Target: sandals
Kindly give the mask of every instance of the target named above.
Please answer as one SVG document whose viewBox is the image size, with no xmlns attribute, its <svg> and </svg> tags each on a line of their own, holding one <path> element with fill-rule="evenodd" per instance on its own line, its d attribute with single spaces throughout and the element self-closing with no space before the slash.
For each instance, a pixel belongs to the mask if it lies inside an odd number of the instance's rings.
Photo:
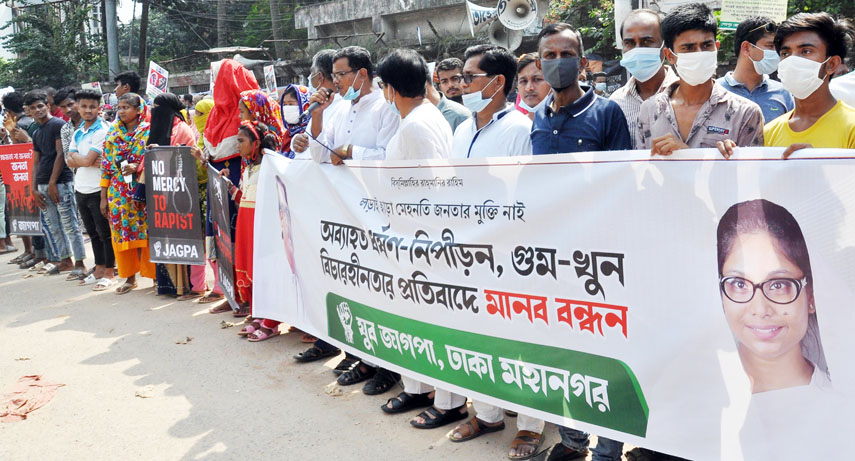
<svg viewBox="0 0 855 461">
<path fill-rule="evenodd" d="M 98 282 L 99 278 L 98 280 L 94 275 L 95 274 L 90 274 L 85 277 L 85 278 L 81 279 L 79 283 L 77 284 L 80 286 L 90 285 Z"/>
<path fill-rule="evenodd" d="M 426 423 L 417 423 L 414 419 L 409 422 L 413 427 L 421 429 L 432 429 L 446 425 L 464 418 L 468 417 L 468 411 L 459 412 L 459 410 L 465 406 L 463 406 L 448 410 L 445 410 L 443 414 L 435 406 L 431 406 L 416 416 L 421 417 Z"/>
<path fill-rule="evenodd" d="M 510 445 L 508 458 L 512 460 L 526 460 L 531 458 L 535 455 L 543 440 L 542 433 L 524 430 L 520 430 Z M 526 455 L 512 456 L 510 452 L 524 446 L 532 448 L 531 449 L 530 453 Z"/>
<path fill-rule="evenodd" d="M 384 368 L 378 368 L 378 370 L 372 378 L 364 384 L 362 391 L 365 395 L 377 395 L 382 394 L 388 391 L 400 381 L 400 375 Z"/>
<path fill-rule="evenodd" d="M 334 375 L 339 376 L 344 373 L 350 370 L 359 363 L 359 359 L 346 357 L 340 361 L 332 371 Z M 341 352 L 338 349 L 337 353 Z"/>
<path fill-rule="evenodd" d="M 44 272 L 44 275 L 57 275 L 61 273 L 62 272 L 59 265 L 51 265 L 54 266 Z M 44 267 L 47 268 L 47 266 Z"/>
<path fill-rule="evenodd" d="M 231 305 L 228 301 L 224 301 L 208 309 L 209 314 L 216 314 L 228 312 L 232 311 Z M 204 296 L 197 302 L 203 303 Z"/>
<path fill-rule="evenodd" d="M 449 440 L 456 443 L 467 441 L 489 433 L 500 431 L 504 429 L 505 425 L 503 421 L 496 425 L 489 425 L 480 421 L 477 417 L 474 417 L 454 428 L 448 436 Z M 461 437 L 457 438 L 453 437 L 455 433 L 461 433 Z M 462 434 L 462 429 L 466 429 L 467 435 Z"/>
<path fill-rule="evenodd" d="M 405 412 L 417 408 L 429 406 L 432 406 L 434 399 L 429 397 L 430 393 L 418 394 L 410 394 L 406 392 L 401 392 L 398 396 L 388 399 L 386 403 L 380 407 L 382 411 L 388 414 L 395 414 Z"/>
<path fill-rule="evenodd" d="M 27 269 L 32 271 L 36 271 L 42 268 L 45 264 L 45 262 L 34 258 L 30 258 L 32 259 L 27 260 L 18 265 L 20 269 Z M 37 270 L 32 268 L 37 266 Z"/>
<path fill-rule="evenodd" d="M 212 292 L 200 298 L 197 302 L 201 304 L 211 303 L 214 302 L 219 301 L 224 299 L 224 294 L 217 294 Z M 231 310 L 230 308 L 227 310 Z M 224 312 L 226 311 L 221 311 Z"/>
<path fill-rule="evenodd" d="M 233 312 L 233 317 L 238 318 L 242 318 L 246 317 L 250 315 L 250 310 L 248 306 L 241 306 L 239 309 Z"/>
<path fill-rule="evenodd" d="M 248 337 L 248 342 L 257 342 L 264 341 L 268 339 L 272 338 L 281 334 L 277 328 L 273 329 L 269 329 L 264 327 L 261 327 L 251 333 Z"/>
<path fill-rule="evenodd" d="M 239 336 L 248 336 L 261 328 L 261 319 L 256 319 L 251 322 L 247 325 L 242 328 L 237 334 Z"/>
<path fill-rule="evenodd" d="M 377 371 L 377 369 L 360 363 L 349 370 L 341 374 L 337 379 L 338 384 L 344 386 L 350 386 L 367 380 L 373 376 Z M 365 369 L 363 372 L 363 366 Z"/>
<path fill-rule="evenodd" d="M 70 281 L 82 280 L 87 277 L 87 269 L 77 267 L 72 270 L 67 276 L 65 280 Z"/>
<path fill-rule="evenodd" d="M 191 291 L 183 295 L 177 297 L 177 301 L 186 301 L 191 300 L 202 297 L 204 293 L 200 292 L 197 292 Z"/>
<path fill-rule="evenodd" d="M 55 268 L 59 269 L 57 268 L 59 267 L 50 262 L 42 264 L 40 268 L 34 269 L 30 269 L 36 271 L 36 273 L 41 275 L 53 270 Z M 37 263 L 37 265 L 33 267 L 35 267 L 39 266 Z"/>
<path fill-rule="evenodd" d="M 118 287 L 115 291 L 117 295 L 123 295 L 131 291 L 136 288 L 138 286 L 136 282 L 132 283 L 125 282 L 125 283 Z"/>
<path fill-rule="evenodd" d="M 92 291 L 104 291 L 111 286 L 116 283 L 114 279 L 105 278 L 101 278 L 96 281 L 95 285 L 92 289 Z"/>
<path fill-rule="evenodd" d="M 338 355 L 341 351 L 337 349 L 325 350 L 312 346 L 312 347 L 292 357 L 297 361 L 301 363 L 307 363 Z"/>
<path fill-rule="evenodd" d="M 24 253 L 14 258 L 7 262 L 7 264 L 19 264 L 24 263 L 32 259 L 33 259 L 33 255 L 29 253 Z"/>
</svg>

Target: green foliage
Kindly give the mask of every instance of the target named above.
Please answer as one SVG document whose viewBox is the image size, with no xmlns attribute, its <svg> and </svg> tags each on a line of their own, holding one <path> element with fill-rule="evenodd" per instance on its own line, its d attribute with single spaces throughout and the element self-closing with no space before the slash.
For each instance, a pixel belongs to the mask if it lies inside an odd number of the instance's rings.
<svg viewBox="0 0 855 461">
<path fill-rule="evenodd" d="M 598 53 L 606 59 L 612 59 L 618 54 L 615 45 L 614 0 L 558 0 L 551 2 L 546 18 L 546 23 L 565 22 L 576 28 L 582 35 L 586 53 Z"/>
<path fill-rule="evenodd" d="M 65 3 L 34 6 L 23 9 L 21 14 L 15 19 L 6 24 L 4 28 L 16 27 L 17 31 L 4 40 L 3 45 L 18 56 L 17 59 L 0 64 L 0 76 L 3 80 L 0 84 L 26 89 L 50 85 L 56 88 L 85 81 L 92 81 L 99 73 L 99 63 L 98 54 L 101 44 L 100 39 L 85 32 L 89 14 L 89 5 L 83 2 L 70 1 Z"/>
</svg>

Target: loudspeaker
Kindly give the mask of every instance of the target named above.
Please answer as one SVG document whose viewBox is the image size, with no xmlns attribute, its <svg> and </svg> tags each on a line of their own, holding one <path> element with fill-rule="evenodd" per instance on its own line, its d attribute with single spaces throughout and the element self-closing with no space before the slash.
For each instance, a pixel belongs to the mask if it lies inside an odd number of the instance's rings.
<svg viewBox="0 0 855 461">
<path fill-rule="evenodd" d="M 522 30 L 512 30 L 505 27 L 502 23 L 497 21 L 492 23 L 489 28 L 488 35 L 490 43 L 507 48 L 509 51 L 513 51 L 521 45 L 523 34 Z"/>
<path fill-rule="evenodd" d="M 508 29 L 515 30 L 521 30 L 526 28 L 536 20 L 537 16 L 537 5 L 536 0 L 499 0 L 497 7 L 498 18 Z"/>
<path fill-rule="evenodd" d="M 467 17 L 471 35 L 474 37 L 476 32 L 497 19 L 498 14 L 496 8 L 482 7 L 477 5 L 469 1 L 466 1 Z"/>
</svg>

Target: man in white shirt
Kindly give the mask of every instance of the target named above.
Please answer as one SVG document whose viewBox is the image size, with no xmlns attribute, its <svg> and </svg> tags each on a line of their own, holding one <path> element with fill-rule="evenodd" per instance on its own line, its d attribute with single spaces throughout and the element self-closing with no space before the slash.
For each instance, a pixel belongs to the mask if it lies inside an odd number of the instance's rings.
<svg viewBox="0 0 855 461">
<path fill-rule="evenodd" d="M 373 79 L 374 73 L 370 53 L 362 47 L 350 46 L 336 52 L 333 62 L 333 80 L 345 101 L 350 102 L 350 107 L 336 111 L 332 118 L 327 121 L 324 110 L 332 103 L 332 95 L 325 91 L 317 91 L 310 99 L 311 103 L 317 102 L 321 105 L 312 113 L 309 133 L 319 144 L 311 144 L 310 149 L 313 158 L 320 163 L 331 162 L 337 166 L 347 159 L 366 160 L 384 160 L 387 143 L 397 130 L 400 118 L 386 102 L 381 93 L 374 91 Z"/>
<path fill-rule="evenodd" d="M 516 59 L 507 49 L 491 45 L 477 45 L 466 50 L 463 72 L 463 104 L 474 113 L 471 117 L 459 125 L 454 134 L 452 149 L 452 158 L 477 158 L 531 155 L 532 149 L 530 136 L 532 121 L 507 102 L 507 95 L 512 90 L 517 68 Z M 483 434 L 504 429 L 504 409 L 478 401 L 472 401 L 478 415 L 454 428 L 448 438 L 455 443 L 470 440 Z M 542 440 L 543 420 L 519 414 L 517 420 L 518 433 L 509 450 L 509 456 L 513 459 L 534 455 Z M 452 394 L 450 400 L 460 399 L 465 402 L 465 397 Z M 437 399 L 444 398 L 445 391 L 437 390 Z"/>
<path fill-rule="evenodd" d="M 332 91 L 316 91 L 310 99 L 310 103 L 318 102 L 319 106 L 313 111 L 307 133 L 318 142 L 309 143 L 309 149 L 314 160 L 320 163 L 330 162 L 334 165 L 342 165 L 344 160 L 350 159 L 363 160 L 384 160 L 389 142 L 398 129 L 401 118 L 386 101 L 382 93 L 373 89 L 374 68 L 370 53 L 362 47 L 352 46 L 343 48 L 334 54 L 332 68 L 332 79 L 343 100 L 340 107 L 328 119 L 326 109 L 333 103 Z M 342 372 L 337 381 L 340 385 L 347 386 L 369 380 L 363 387 L 363 394 L 374 395 L 386 392 L 398 381 L 398 375 L 363 360 L 358 362 L 355 357 L 348 355 L 348 362 L 337 367 Z M 306 351 L 301 356 L 310 352 Z"/>
<path fill-rule="evenodd" d="M 99 117 L 101 95 L 91 90 L 79 90 L 74 95 L 78 113 L 82 121 L 81 125 L 73 132 L 65 163 L 71 168 L 76 168 L 74 184 L 78 211 L 89 236 L 95 260 L 95 268 L 93 274 L 83 279 L 82 284 L 95 284 L 92 290 L 103 291 L 113 285 L 115 261 L 111 237 L 110 224 L 100 211 L 101 189 L 101 162 L 104 143 L 110 126 Z"/>
<path fill-rule="evenodd" d="M 463 77 L 464 104 L 474 115 L 460 124 L 455 131 L 452 146 L 452 158 L 468 158 L 500 156 L 531 155 L 531 120 L 507 103 L 507 94 L 512 90 L 516 72 L 516 61 L 511 53 L 503 48 L 491 45 L 477 45 L 466 50 Z M 513 65 L 507 67 L 508 62 Z"/>
<path fill-rule="evenodd" d="M 326 92 L 332 95 L 333 101 L 322 111 L 328 119 L 332 119 L 336 111 L 344 107 L 342 95 L 346 89 L 342 88 L 341 94 L 333 81 L 332 68 L 333 61 L 336 51 L 331 49 L 326 49 L 320 51 L 314 55 L 308 78 L 309 89 L 313 93 L 321 91 Z M 317 142 L 313 140 L 305 133 L 301 132 L 293 137 L 291 143 L 291 150 L 296 153 L 296 158 L 310 158 L 309 147 L 312 142 L 322 148 Z"/>
<path fill-rule="evenodd" d="M 452 132 L 442 112 L 427 99 L 426 92 L 429 71 L 426 62 L 417 52 L 405 48 L 391 51 L 378 65 L 379 85 L 389 106 L 400 115 L 401 121 L 399 128 L 387 146 L 386 160 L 442 159 L 450 157 Z M 455 407 L 450 405 L 450 401 L 435 400 L 429 397 L 432 387 L 404 375 L 404 391 L 381 407 L 384 412 L 394 414 L 425 406 L 432 406 L 414 419 L 412 425 L 421 428 L 434 428 L 466 417 L 465 401 Z"/>
</svg>

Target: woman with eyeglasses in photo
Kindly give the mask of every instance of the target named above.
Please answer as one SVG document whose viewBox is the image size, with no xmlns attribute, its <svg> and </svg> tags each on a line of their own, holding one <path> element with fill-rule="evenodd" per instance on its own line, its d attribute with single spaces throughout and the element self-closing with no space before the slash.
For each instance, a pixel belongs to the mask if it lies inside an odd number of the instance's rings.
<svg viewBox="0 0 855 461">
<path fill-rule="evenodd" d="M 819 334 L 809 253 L 802 231 L 793 216 L 783 207 L 762 199 L 733 204 L 720 220 L 717 233 L 719 281 L 724 314 L 736 341 L 740 359 L 751 383 L 753 394 L 801 386 L 830 388 L 830 377 Z"/>
</svg>

